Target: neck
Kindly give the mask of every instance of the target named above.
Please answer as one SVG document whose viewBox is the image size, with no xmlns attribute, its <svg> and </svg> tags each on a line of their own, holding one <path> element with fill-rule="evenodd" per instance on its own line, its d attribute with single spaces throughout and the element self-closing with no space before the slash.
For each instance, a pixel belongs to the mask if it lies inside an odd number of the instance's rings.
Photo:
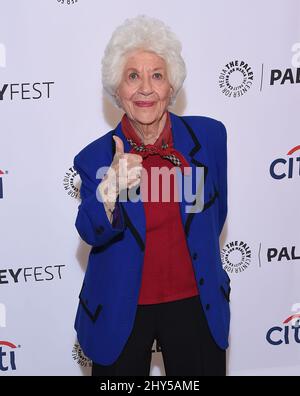
<svg viewBox="0 0 300 396">
<path fill-rule="evenodd" d="M 166 111 L 161 118 L 155 122 L 151 124 L 142 124 L 134 120 L 129 119 L 132 126 L 137 134 L 141 139 L 144 144 L 154 144 L 157 139 L 160 135 L 165 125 L 167 116 L 167 115 Z"/>
</svg>

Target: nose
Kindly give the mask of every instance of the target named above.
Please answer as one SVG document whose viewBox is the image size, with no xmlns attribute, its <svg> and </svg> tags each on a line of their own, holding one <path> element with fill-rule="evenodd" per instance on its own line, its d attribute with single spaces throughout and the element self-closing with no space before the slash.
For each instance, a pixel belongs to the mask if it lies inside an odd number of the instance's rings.
<svg viewBox="0 0 300 396">
<path fill-rule="evenodd" d="M 149 96 L 153 91 L 151 80 L 152 79 L 148 76 L 143 76 L 141 80 L 140 91 L 141 94 Z"/>
</svg>

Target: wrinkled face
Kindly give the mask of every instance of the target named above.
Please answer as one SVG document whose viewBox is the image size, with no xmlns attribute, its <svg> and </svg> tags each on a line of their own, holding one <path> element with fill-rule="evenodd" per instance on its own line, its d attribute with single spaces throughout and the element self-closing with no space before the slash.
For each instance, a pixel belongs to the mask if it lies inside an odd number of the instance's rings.
<svg viewBox="0 0 300 396">
<path fill-rule="evenodd" d="M 130 119 L 141 124 L 152 124 L 159 121 L 167 109 L 173 90 L 168 79 L 166 62 L 159 56 L 152 52 L 139 50 L 129 54 L 126 59 L 121 81 L 116 93 L 121 106 Z"/>
</svg>

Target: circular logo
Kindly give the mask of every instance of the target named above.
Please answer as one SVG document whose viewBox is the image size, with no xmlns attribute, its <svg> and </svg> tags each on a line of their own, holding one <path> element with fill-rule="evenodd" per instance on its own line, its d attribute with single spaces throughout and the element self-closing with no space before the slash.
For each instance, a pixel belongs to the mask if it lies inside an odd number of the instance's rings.
<svg viewBox="0 0 300 396">
<path fill-rule="evenodd" d="M 57 0 L 57 2 L 63 5 L 72 5 L 79 2 L 78 1 L 78 0 Z"/>
<path fill-rule="evenodd" d="M 64 188 L 68 195 L 75 199 L 80 198 L 80 187 L 81 181 L 77 171 L 72 166 L 65 174 L 63 181 L 63 184 Z"/>
<path fill-rule="evenodd" d="M 72 356 L 75 361 L 82 367 L 92 367 L 92 363 L 91 360 L 86 357 L 82 351 L 82 350 L 79 344 L 77 343 L 76 343 L 73 348 L 72 352 Z"/>
<path fill-rule="evenodd" d="M 251 87 L 253 83 L 253 72 L 250 66 L 246 62 L 242 61 L 235 60 L 230 62 L 226 64 L 219 76 L 219 86 L 223 94 L 228 97 L 237 98 L 242 96 L 248 92 Z"/>
<path fill-rule="evenodd" d="M 252 254 L 250 247 L 246 243 L 242 241 L 232 241 L 234 242 L 227 243 L 221 252 L 221 257 L 223 264 L 223 269 L 229 273 L 238 273 L 242 272 L 248 268 L 251 262 L 251 258 Z"/>
</svg>

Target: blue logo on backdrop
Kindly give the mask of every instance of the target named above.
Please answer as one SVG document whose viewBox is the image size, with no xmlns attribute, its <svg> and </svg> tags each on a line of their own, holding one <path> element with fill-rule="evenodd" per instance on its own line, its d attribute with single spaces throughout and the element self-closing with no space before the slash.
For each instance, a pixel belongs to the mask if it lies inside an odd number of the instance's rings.
<svg viewBox="0 0 300 396">
<path fill-rule="evenodd" d="M 284 344 L 296 343 L 299 344 L 300 342 L 299 334 L 300 324 L 300 314 L 297 313 L 290 316 L 283 321 L 283 326 L 275 326 L 271 328 L 267 331 L 266 338 L 267 342 L 274 346 L 278 346 Z"/>
<path fill-rule="evenodd" d="M 14 344 L 10 342 L 6 341 L 0 341 L 0 372 L 3 371 L 13 370 L 14 371 L 17 369 L 16 364 L 15 349 L 16 351 L 17 346 Z"/>
<path fill-rule="evenodd" d="M 278 158 L 273 161 L 270 166 L 270 173 L 271 177 L 277 180 L 285 179 L 286 178 L 290 179 L 300 176 L 300 154 L 293 155 L 298 151 L 300 151 L 300 144 L 288 151 L 287 156 L 289 157 L 283 158 Z"/>
</svg>

